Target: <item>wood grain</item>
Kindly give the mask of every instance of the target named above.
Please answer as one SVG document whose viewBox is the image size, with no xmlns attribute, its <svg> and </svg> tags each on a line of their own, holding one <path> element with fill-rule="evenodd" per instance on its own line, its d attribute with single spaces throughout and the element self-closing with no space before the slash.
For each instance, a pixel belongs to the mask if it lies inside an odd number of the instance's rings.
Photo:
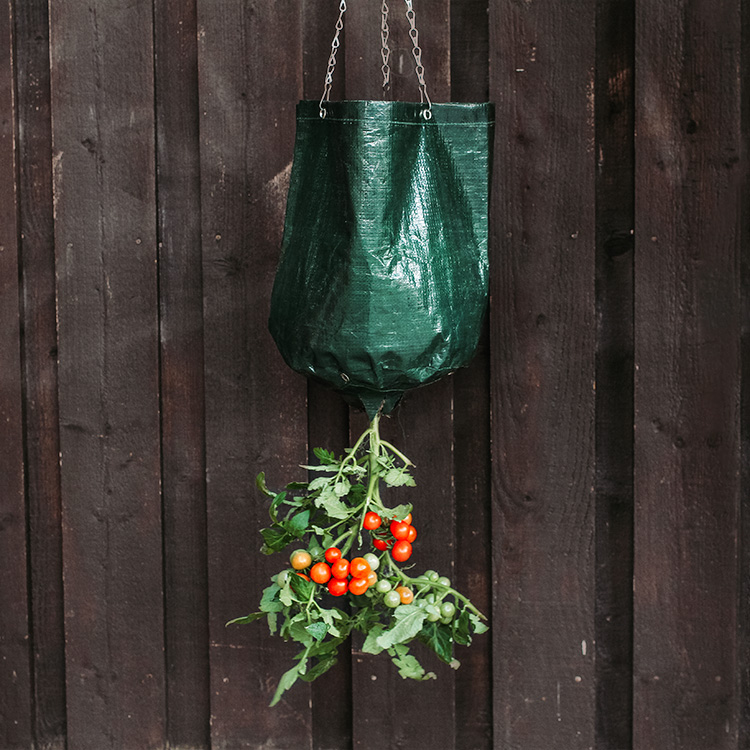
<svg viewBox="0 0 750 750">
<path fill-rule="evenodd" d="M 254 611 L 270 576 L 286 566 L 287 561 L 260 556 L 260 528 L 268 522 L 267 506 L 254 487 L 254 475 L 263 470 L 272 488 L 305 477 L 299 465 L 307 453 L 306 382 L 284 365 L 267 330 L 270 295 L 281 239 L 287 186 L 292 158 L 295 107 L 302 91 L 301 8 L 298 0 L 248 4 L 239 0 L 218 7 L 212 2 L 198 3 L 202 213 L 204 295 L 207 470 L 208 488 L 209 611 L 212 748 L 311 747 L 310 690 L 306 683 L 295 686 L 275 709 L 267 709 L 280 675 L 290 667 L 294 648 L 269 635 L 263 624 L 225 628 L 227 620 Z"/>
<path fill-rule="evenodd" d="M 209 744 L 210 695 L 209 690 L 204 401 L 203 360 L 203 316 L 200 208 L 199 121 L 197 58 L 197 24 L 195 0 L 157 0 L 154 6 L 155 76 L 160 352 L 162 483 L 164 535 L 165 636 L 167 692 L 167 734 L 171 747 L 208 748 Z"/>
<path fill-rule="evenodd" d="M 490 3 L 490 95 L 498 107 L 493 193 L 491 311 L 494 605 L 493 609 L 494 747 L 506 749 L 560 747 L 572 750 L 594 747 L 594 362 L 595 340 L 594 293 L 594 146 L 593 79 L 595 3 L 588 0 L 574 4 L 520 4 L 501 0 Z"/>
<path fill-rule="evenodd" d="M 5 177 L 0 183 L 0 425 L 0 480 L 2 484 L 0 495 L 0 746 L 9 750 L 21 750 L 30 747 L 33 736 L 33 715 L 28 604 L 26 525 L 26 503 L 24 481 L 24 433 L 22 399 L 21 326 L 19 318 L 20 304 L 15 146 L 16 142 L 13 65 L 13 19 L 10 3 L 5 3 L 0 11 L 0 173 Z"/>
<path fill-rule="evenodd" d="M 84 5 L 61 1 L 50 6 L 56 261 L 59 335 L 59 390 L 68 729 L 68 745 L 81 749 L 163 748 L 165 741 L 161 503 L 160 495 L 158 349 L 154 155 L 152 14 L 150 4 L 115 5 L 101 0 Z"/>
<path fill-rule="evenodd" d="M 739 509 L 739 307 L 738 246 L 740 179 L 740 3 L 680 2 L 640 2 L 636 10 L 636 248 L 635 307 L 636 355 L 634 711 L 633 747 L 689 750 L 737 748 L 739 707 L 736 681 L 738 578 L 737 522 Z"/>
</svg>

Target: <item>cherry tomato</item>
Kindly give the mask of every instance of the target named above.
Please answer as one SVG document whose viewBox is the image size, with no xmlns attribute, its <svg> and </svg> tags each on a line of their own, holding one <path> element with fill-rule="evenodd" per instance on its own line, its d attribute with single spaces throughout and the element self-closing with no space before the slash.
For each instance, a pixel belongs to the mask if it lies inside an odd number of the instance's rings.
<svg viewBox="0 0 750 750">
<path fill-rule="evenodd" d="M 439 574 L 433 570 L 427 570 L 422 576 L 432 582 L 436 582 L 439 578 Z"/>
<path fill-rule="evenodd" d="M 379 515 L 371 511 L 366 513 L 363 522 L 363 527 L 368 530 L 373 530 L 378 528 L 382 525 L 382 520 Z"/>
<path fill-rule="evenodd" d="M 328 563 L 331 564 L 342 558 L 342 553 L 340 549 L 336 547 L 329 547 L 325 552 L 325 558 Z"/>
<path fill-rule="evenodd" d="M 407 540 L 402 540 L 395 543 L 391 552 L 393 559 L 398 562 L 402 562 L 408 560 L 412 553 L 412 546 Z"/>
<path fill-rule="evenodd" d="M 366 591 L 368 587 L 368 581 L 364 578 L 351 578 L 348 583 L 348 588 L 351 593 L 357 595 L 361 595 Z"/>
<path fill-rule="evenodd" d="M 425 608 L 425 613 L 426 611 L 428 621 L 432 622 L 436 622 L 441 618 L 440 609 L 437 605 L 433 604 L 427 604 Z"/>
<path fill-rule="evenodd" d="M 373 571 L 377 570 L 380 564 L 380 560 L 374 553 L 368 553 L 363 556 Z"/>
<path fill-rule="evenodd" d="M 312 561 L 312 557 L 308 551 L 299 548 L 290 555 L 290 562 L 292 567 L 296 570 L 301 570 L 307 568 Z"/>
<path fill-rule="evenodd" d="M 407 534 L 406 539 L 409 543 L 413 543 L 417 537 L 417 530 L 413 525 L 409 525 Z"/>
<path fill-rule="evenodd" d="M 331 572 L 333 577 L 339 579 L 346 579 L 349 574 L 350 565 L 348 560 L 342 558 L 335 561 L 331 566 Z"/>
<path fill-rule="evenodd" d="M 388 580 L 384 579 L 379 579 L 376 584 L 376 589 L 381 593 L 386 593 L 392 590 L 392 584 Z"/>
<path fill-rule="evenodd" d="M 441 586 L 450 587 L 451 582 L 449 578 L 444 576 L 439 576 L 436 582 L 436 583 Z"/>
<path fill-rule="evenodd" d="M 334 596 L 340 596 L 346 593 L 348 586 L 347 581 L 343 579 L 331 578 L 327 584 L 328 591 Z"/>
<path fill-rule="evenodd" d="M 320 584 L 327 583 L 331 577 L 331 569 L 324 561 L 314 564 L 310 572 L 310 576 L 313 581 Z"/>
<path fill-rule="evenodd" d="M 371 570 L 367 576 L 365 580 L 367 581 L 368 587 L 372 586 L 376 584 L 378 580 L 377 574 Z"/>
<path fill-rule="evenodd" d="M 413 600 L 414 596 L 412 591 L 408 587 L 400 586 L 394 590 L 399 594 L 401 604 L 410 604 Z"/>
<path fill-rule="evenodd" d="M 401 603 L 401 597 L 398 591 L 395 590 L 386 592 L 383 598 L 384 604 L 390 608 L 394 608 L 398 607 Z"/>
<path fill-rule="evenodd" d="M 295 574 L 308 581 L 310 581 L 311 580 L 309 576 L 303 573 L 299 572 L 298 572 Z"/>
<path fill-rule="evenodd" d="M 411 524 L 412 522 L 412 513 L 409 513 L 403 520 L 404 523 Z"/>
<path fill-rule="evenodd" d="M 279 587 L 283 588 L 288 580 L 289 574 L 289 570 L 285 570 L 281 572 L 276 576 L 276 582 Z"/>
<path fill-rule="evenodd" d="M 356 557 L 352 559 L 349 568 L 349 572 L 352 577 L 359 578 L 365 578 L 371 570 L 370 566 L 364 558 L 360 557 Z"/>
<path fill-rule="evenodd" d="M 455 605 L 450 602 L 443 602 L 440 606 L 440 611 L 442 619 L 452 619 L 455 614 Z"/>
<path fill-rule="evenodd" d="M 395 520 L 391 522 L 390 527 L 389 527 L 392 535 L 398 540 L 403 540 L 407 538 L 408 532 L 409 524 L 402 521 L 397 521 Z"/>
<path fill-rule="evenodd" d="M 384 551 L 388 549 L 388 544 L 384 539 L 375 538 L 372 543 L 378 550 Z"/>
</svg>

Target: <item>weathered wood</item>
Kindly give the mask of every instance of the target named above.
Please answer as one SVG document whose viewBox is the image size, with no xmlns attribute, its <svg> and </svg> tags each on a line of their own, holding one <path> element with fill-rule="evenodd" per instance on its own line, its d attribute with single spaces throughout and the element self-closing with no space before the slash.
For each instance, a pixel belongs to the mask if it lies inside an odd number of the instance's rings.
<svg viewBox="0 0 750 750">
<path fill-rule="evenodd" d="M 163 521 L 164 531 L 165 639 L 167 691 L 167 735 L 171 747 L 208 748 L 210 711 L 209 684 L 204 407 L 203 370 L 203 308 L 200 245 L 201 236 L 200 215 L 199 116 L 197 62 L 197 24 L 195 0 L 158 0 L 155 4 L 155 67 L 160 329 Z"/>
<path fill-rule="evenodd" d="M 64 1 L 50 4 L 56 261 L 59 334 L 59 390 L 68 729 L 69 746 L 81 749 L 163 748 L 165 741 L 161 503 L 160 498 L 158 348 L 154 166 L 152 10 L 150 3 L 139 2 L 123 6 L 97 0 L 83 5 Z"/>
<path fill-rule="evenodd" d="M 632 718 L 632 601 L 633 543 L 633 307 L 634 151 L 634 0 L 599 0 L 597 4 L 597 31 L 595 96 L 596 166 L 596 294 L 597 328 L 596 381 L 596 702 L 596 745 L 603 750 L 619 750 L 630 747 Z"/>
<path fill-rule="evenodd" d="M 0 746 L 9 750 L 24 750 L 31 746 L 33 736 L 29 638 L 25 492 L 24 483 L 24 435 L 21 375 L 19 273 L 15 146 L 16 139 L 13 74 L 13 19 L 10 3 L 5 3 L 0 11 L 0 175 L 5 176 L 0 183 L 0 426 L 0 478 L 2 485 L 0 496 Z"/>
<path fill-rule="evenodd" d="M 306 684 L 296 685 L 275 709 L 267 709 L 280 675 L 290 667 L 295 648 L 270 636 L 264 623 L 226 628 L 225 621 L 254 610 L 270 576 L 286 566 L 288 561 L 260 556 L 260 528 L 268 523 L 267 506 L 254 487 L 254 475 L 263 470 L 271 487 L 305 476 L 299 465 L 307 453 L 306 381 L 286 368 L 267 330 L 270 294 L 280 246 L 293 144 L 295 107 L 302 91 L 301 8 L 298 0 L 248 4 L 237 0 L 217 6 L 214 2 L 199 2 L 199 59 L 205 343 L 206 420 L 208 491 L 209 607 L 212 748 L 311 747 L 310 691 Z"/>
<path fill-rule="evenodd" d="M 739 295 L 738 258 L 740 191 L 740 2 L 660 2 L 644 0 L 636 7 L 636 118 L 635 453 L 634 712 L 633 747 L 690 750 L 736 748 L 738 728 L 737 653 L 739 465 Z"/>
<path fill-rule="evenodd" d="M 31 613 L 33 653 L 34 735 L 36 747 L 51 750 L 64 749 L 66 727 L 62 563 L 57 384 L 57 346 L 52 187 L 48 2 L 33 1 L 15 4 L 16 93 L 19 124 L 18 147 L 19 172 L 18 195 L 18 216 L 20 231 L 25 398 L 24 405 L 28 523 L 28 549 L 31 578 Z"/>
<path fill-rule="evenodd" d="M 490 5 L 490 95 L 498 109 L 493 190 L 491 320 L 494 573 L 497 581 L 493 611 L 494 699 L 494 744 L 499 749 L 562 747 L 571 750 L 594 747 L 594 505 L 594 174 L 593 69 L 595 33 L 595 3 L 591 0 L 575 3 L 520 4 L 506 0 L 493 0 Z"/>
<path fill-rule="evenodd" d="M 454 575 L 462 590 L 482 612 L 490 616 L 493 581 L 491 563 L 491 490 L 489 345 L 488 332 L 486 324 L 476 356 L 470 367 L 453 375 L 454 463 L 456 503 L 456 551 Z M 487 102 L 489 94 L 489 45 L 488 0 L 464 0 L 451 3 L 451 101 Z M 492 675 L 491 632 L 476 638 L 470 649 L 456 649 L 462 666 L 455 674 L 455 748 L 492 748 Z"/>
</svg>

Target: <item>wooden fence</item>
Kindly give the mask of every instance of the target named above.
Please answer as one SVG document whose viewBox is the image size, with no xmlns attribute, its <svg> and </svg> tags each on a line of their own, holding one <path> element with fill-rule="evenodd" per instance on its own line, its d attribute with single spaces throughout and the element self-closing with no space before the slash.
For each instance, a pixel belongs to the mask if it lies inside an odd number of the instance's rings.
<svg viewBox="0 0 750 750">
<path fill-rule="evenodd" d="M 414 0 L 429 83 L 436 101 L 495 101 L 497 112 L 491 240 L 492 301 L 486 334 L 472 367 L 410 396 L 386 429 L 417 465 L 420 564 L 445 570 L 491 617 L 493 629 L 462 654 L 458 672 L 437 665 L 437 682 L 402 682 L 388 661 L 353 650 L 317 683 L 296 686 L 275 710 L 266 706 L 292 651 L 257 626 L 224 628 L 225 621 L 250 610 L 277 563 L 257 553 L 265 505 L 254 493 L 253 476 L 262 469 L 273 483 L 298 475 L 313 445 L 342 450 L 363 421 L 338 399 L 284 368 L 265 327 L 281 233 L 298 98 L 319 98 L 338 2 L 329 0 L 7 0 L 0 11 L 0 742 L 2 750 L 284 749 L 723 750 L 750 748 L 750 559 L 748 499 L 750 331 L 750 213 L 748 171 L 750 4 L 735 0 Z M 379 98 L 379 1 L 350 0 L 334 98 Z M 390 0 L 395 99 L 416 97 L 401 0 Z"/>
</svg>

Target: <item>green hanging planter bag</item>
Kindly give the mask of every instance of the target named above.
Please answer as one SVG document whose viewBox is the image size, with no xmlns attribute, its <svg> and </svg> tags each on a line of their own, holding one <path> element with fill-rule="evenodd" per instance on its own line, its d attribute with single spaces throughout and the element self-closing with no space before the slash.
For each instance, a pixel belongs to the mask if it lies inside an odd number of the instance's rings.
<svg viewBox="0 0 750 750">
<path fill-rule="evenodd" d="M 339 32 L 347 5 L 342 1 L 322 100 L 300 102 L 297 109 L 297 129 L 281 256 L 273 288 L 269 326 L 281 354 L 292 369 L 335 388 L 350 402 L 363 407 L 371 418 L 379 411 L 390 413 L 405 391 L 434 381 L 469 363 L 477 346 L 488 295 L 488 198 L 494 113 L 492 104 L 433 104 L 427 95 L 411 0 L 406 1 L 422 102 L 358 101 L 329 102 Z M 383 62 L 384 82 L 388 83 L 387 20 L 384 12 Z"/>
</svg>

